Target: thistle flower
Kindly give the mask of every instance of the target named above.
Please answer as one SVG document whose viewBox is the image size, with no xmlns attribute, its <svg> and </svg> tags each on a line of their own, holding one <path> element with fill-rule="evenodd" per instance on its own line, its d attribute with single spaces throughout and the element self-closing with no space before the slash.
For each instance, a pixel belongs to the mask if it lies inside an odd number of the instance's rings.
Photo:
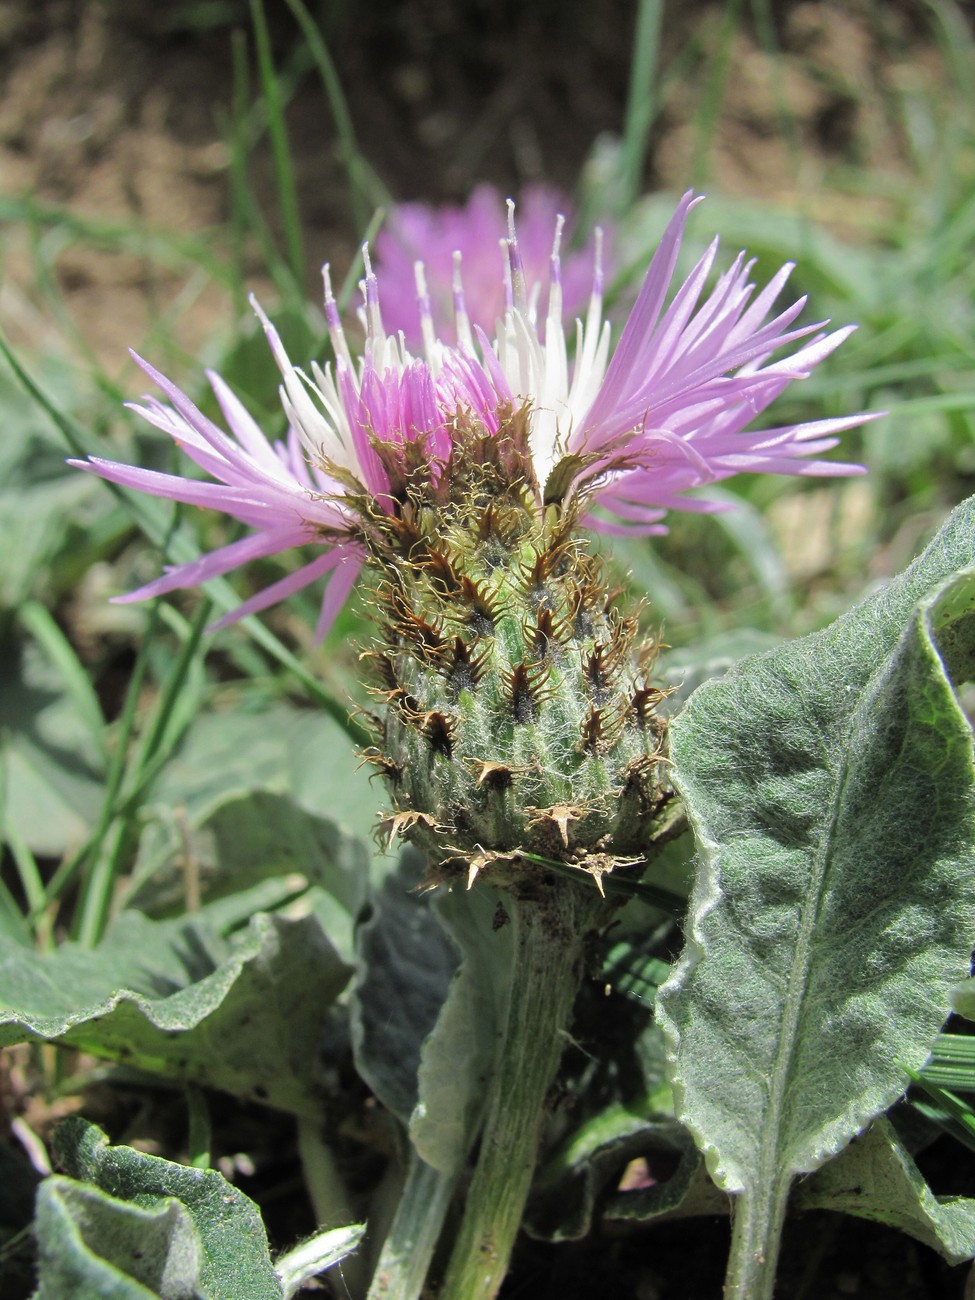
<svg viewBox="0 0 975 1300">
<path fill-rule="evenodd" d="M 466 311 L 471 322 L 490 332 L 505 312 L 503 245 L 509 233 L 506 206 L 501 193 L 491 185 L 477 186 L 464 206 L 431 207 L 421 203 L 395 204 L 375 241 L 377 275 L 382 286 L 383 321 L 389 334 L 403 334 L 410 349 L 423 345 L 417 310 L 414 267 L 419 260 L 424 266 L 434 331 L 444 342 L 456 343 L 454 304 L 458 268 L 462 275 Z M 574 216 L 567 198 L 548 186 L 536 185 L 525 188 L 518 201 L 518 246 L 529 296 L 548 280 L 553 231 L 560 212 L 565 217 L 564 243 L 573 238 Z M 585 310 L 592 279 L 592 247 L 567 252 L 561 259 L 563 310 L 570 320 Z M 603 231 L 603 261 L 608 271 L 611 258 L 610 231 Z"/>
<path fill-rule="evenodd" d="M 459 278 L 455 290 L 456 345 L 438 339 L 422 265 L 416 267 L 422 356 L 384 329 L 377 281 L 365 252 L 363 356 L 354 362 L 325 271 L 325 305 L 334 361 L 305 374 L 293 367 L 274 328 L 257 309 L 280 372 L 289 438 L 273 448 L 217 375 L 209 377 L 233 438 L 213 425 L 169 381 L 141 362 L 170 401 L 135 408 L 175 440 L 217 483 L 206 483 L 95 459 L 80 466 L 119 483 L 185 502 L 217 507 L 255 530 L 250 536 L 174 570 L 124 599 L 135 599 L 198 583 L 252 559 L 313 541 L 322 550 L 305 566 L 243 604 L 230 618 L 265 607 L 318 577 L 328 576 L 318 632 L 324 633 L 365 562 L 378 578 L 372 601 L 379 637 L 362 659 L 382 711 L 373 718 L 378 745 L 367 755 L 388 780 L 393 806 L 386 827 L 415 841 L 447 873 L 509 863 L 516 851 L 561 858 L 597 875 L 643 850 L 656 833 L 668 794 L 661 775 L 664 729 L 654 712 L 662 693 L 650 682 L 653 643 L 637 646 L 636 618 L 617 609 L 582 527 L 657 533 L 666 509 L 710 507 L 682 494 L 744 470 L 817 475 L 852 474 L 858 467 L 818 459 L 859 416 L 753 430 L 748 427 L 791 380 L 806 375 L 850 333 L 794 324 L 805 300 L 771 314 L 791 268 L 785 267 L 756 295 L 742 254 L 702 297 L 718 247 L 714 242 L 665 308 L 687 214 L 697 201 L 688 192 L 676 207 L 612 357 L 597 252 L 589 301 L 570 365 L 563 323 L 559 222 L 555 223 L 544 312 L 528 293 L 521 248 L 510 217 L 505 311 L 493 342 L 470 319 Z"/>
</svg>

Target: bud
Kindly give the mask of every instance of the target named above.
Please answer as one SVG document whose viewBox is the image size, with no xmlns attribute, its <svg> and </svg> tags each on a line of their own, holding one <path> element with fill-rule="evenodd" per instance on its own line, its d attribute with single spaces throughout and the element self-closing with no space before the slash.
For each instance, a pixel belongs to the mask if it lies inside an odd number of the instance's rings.
<svg viewBox="0 0 975 1300">
<path fill-rule="evenodd" d="M 656 646 L 638 643 L 636 617 L 621 613 L 578 520 L 584 498 L 540 500 L 528 439 L 531 418 L 525 408 L 498 411 L 496 432 L 489 432 L 473 413 L 458 412 L 452 428 L 452 451 L 436 483 L 423 471 L 400 478 L 397 510 L 375 514 L 363 538 L 382 577 L 373 599 L 380 639 L 361 656 L 383 713 L 374 719 L 379 743 L 367 756 L 386 779 L 394 807 L 383 826 L 427 852 L 435 877 L 474 876 L 489 863 L 504 873 L 519 870 L 514 850 L 576 865 L 597 875 L 642 852 L 652 824 L 668 796 L 662 777 L 664 723 L 655 711 L 663 693 L 648 680 Z"/>
</svg>

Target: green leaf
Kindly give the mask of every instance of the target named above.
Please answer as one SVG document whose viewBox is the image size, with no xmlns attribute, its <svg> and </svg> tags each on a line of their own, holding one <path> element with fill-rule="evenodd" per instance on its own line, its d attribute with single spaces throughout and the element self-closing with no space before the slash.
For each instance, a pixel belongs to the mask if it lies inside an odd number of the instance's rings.
<svg viewBox="0 0 975 1300">
<path fill-rule="evenodd" d="M 258 713 L 203 714 L 191 728 L 153 787 L 148 802 L 162 808 L 185 807 L 190 823 L 198 823 L 230 797 L 262 789 L 289 797 L 307 811 L 331 820 L 364 840 L 375 831 L 377 810 L 382 806 L 382 794 L 371 786 L 350 737 L 325 713 L 281 704 Z"/>
<path fill-rule="evenodd" d="M 686 1199 L 703 1162 L 686 1130 L 673 1120 L 650 1119 L 617 1102 L 583 1125 L 542 1168 L 533 1186 L 526 1225 L 532 1236 L 551 1241 L 579 1240 L 590 1232 L 598 1204 L 603 1216 L 617 1220 L 644 1222 L 677 1210 Z M 629 1163 L 643 1159 L 654 1176 L 643 1188 L 621 1192 L 616 1190 Z M 696 1203 L 692 1213 L 716 1213 L 714 1203 L 702 1210 Z M 726 1198 L 712 1187 L 712 1199 L 719 1203 Z"/>
<path fill-rule="evenodd" d="M 948 585 L 932 608 L 930 629 L 949 677 L 956 686 L 975 679 L 975 575 L 970 575 Z"/>
<path fill-rule="evenodd" d="M 546 1166 L 539 1182 L 528 1224 L 531 1234 L 547 1237 L 545 1215 L 548 1208 L 561 1239 L 574 1214 L 586 1213 L 577 1224 L 588 1232 L 591 1214 L 598 1203 L 604 1219 L 642 1223 L 663 1217 L 678 1218 L 728 1213 L 729 1200 L 707 1177 L 700 1156 L 681 1147 L 679 1136 L 658 1122 L 639 1127 L 631 1116 L 627 1133 L 624 1120 L 607 1111 L 604 1120 L 621 1130 L 588 1150 L 581 1139 L 594 1139 L 590 1131 L 576 1136 L 562 1157 L 573 1180 L 554 1179 L 554 1165 Z M 879 1118 L 835 1158 L 795 1187 L 793 1208 L 802 1214 L 809 1210 L 831 1210 L 891 1226 L 932 1247 L 952 1265 L 975 1257 L 975 1201 L 966 1196 L 934 1196 L 889 1119 Z M 607 1196 L 604 1189 L 611 1174 L 618 1179 L 622 1161 L 666 1151 L 668 1146 L 682 1155 L 670 1178 Z"/>
<path fill-rule="evenodd" d="M 975 978 L 968 978 L 957 985 L 953 992 L 953 1008 L 957 1014 L 969 1020 L 975 1020 Z"/>
<path fill-rule="evenodd" d="M 102 758 L 97 740 L 91 734 L 88 721 L 56 667 L 33 642 L 10 636 L 0 636 L 0 821 L 13 826 L 20 839 L 35 853 L 56 857 L 81 840 L 97 814 L 102 799 Z"/>
<path fill-rule="evenodd" d="M 368 915 L 356 932 L 356 976 L 350 1001 L 353 1050 L 358 1071 L 384 1105 L 406 1124 L 418 1100 L 417 1075 L 422 1044 L 435 1025 L 458 962 L 458 953 L 431 910 L 429 894 L 416 892 L 426 868 L 421 855 L 407 848 L 396 871 L 389 875 L 373 898 Z"/>
<path fill-rule="evenodd" d="M 150 1071 L 214 1087 L 304 1115 L 319 1115 L 317 1044 L 328 1009 L 352 973 L 332 947 L 314 915 L 291 920 L 276 915 L 250 914 L 258 900 L 281 889 L 272 883 L 260 890 L 207 907 L 196 918 L 156 923 L 133 911 L 121 914 L 96 950 L 68 943 L 50 954 L 10 951 L 0 963 L 0 1046 L 35 1040 L 54 1041 Z M 236 934 L 227 931 L 249 917 L 246 928 Z"/>
<path fill-rule="evenodd" d="M 359 1245 L 365 1232 L 365 1224 L 357 1224 L 326 1230 L 301 1243 L 276 1261 L 275 1270 L 286 1300 L 302 1289 L 305 1283 L 348 1257 Z"/>
<path fill-rule="evenodd" d="M 19 610 L 19 622 L 42 650 L 47 660 L 56 670 L 79 715 L 96 747 L 100 759 L 103 763 L 107 758 L 104 735 L 106 726 L 100 703 L 87 671 L 71 644 L 49 611 L 38 602 L 28 601 Z"/>
<path fill-rule="evenodd" d="M 506 1021 L 515 948 L 501 893 L 480 886 L 477 890 L 443 892 L 434 903 L 439 917 L 462 953 L 462 963 L 453 978 L 435 1026 L 423 1044 L 418 1075 L 418 1099 L 409 1124 L 411 1141 L 424 1162 L 444 1174 L 454 1174 L 462 1167 L 480 1127 L 498 1045 Z"/>
<path fill-rule="evenodd" d="M 949 1012 L 952 987 L 967 974 L 975 922 L 972 738 L 935 646 L 934 633 L 954 626 L 971 605 L 975 572 L 957 573 L 975 554 L 975 501 L 957 509 L 930 547 L 905 573 L 823 632 L 743 662 L 722 679 L 699 688 L 671 728 L 675 777 L 697 837 L 702 861 L 691 905 L 687 948 L 657 999 L 661 1020 L 671 1039 L 678 1114 L 691 1128 L 720 1187 L 777 1201 L 772 1220 L 781 1216 L 792 1176 L 819 1166 L 897 1098 L 907 1082 L 900 1063 L 919 1070 Z"/>
<path fill-rule="evenodd" d="M 54 1134 L 55 1157 L 70 1176 L 47 1179 L 39 1191 L 36 1224 L 39 1252 L 39 1284 L 34 1300 L 62 1300 L 66 1296 L 87 1296 L 119 1300 L 196 1300 L 281 1300 L 283 1292 L 270 1260 L 266 1235 L 257 1206 L 215 1171 L 186 1167 L 122 1146 L 112 1146 L 96 1127 L 77 1117 L 65 1121 Z"/>
<path fill-rule="evenodd" d="M 141 1300 L 158 1296 L 165 1300 L 181 1300 L 199 1294 L 201 1247 L 191 1219 L 178 1201 L 167 1197 L 151 1207 L 138 1207 L 66 1178 L 52 1177 L 42 1185 L 38 1198 L 36 1224 L 39 1258 L 39 1277 L 35 1300 L 60 1300 L 69 1295 L 109 1297 L 113 1300 Z"/>
<path fill-rule="evenodd" d="M 938 1251 L 952 1265 L 975 1257 L 975 1199 L 958 1196 L 938 1197 L 932 1192 L 889 1121 L 880 1117 L 838 1157 L 797 1188 L 795 1197 L 797 1209 L 830 1209 L 893 1226 Z"/>
<path fill-rule="evenodd" d="M 532 1235 L 548 1240 L 577 1240 L 589 1234 L 594 1218 L 643 1222 L 663 1216 L 676 1217 L 727 1212 L 728 1198 L 707 1179 L 703 1161 L 686 1129 L 674 1119 L 671 1089 L 665 1077 L 666 1053 L 662 1030 L 650 1019 L 638 1032 L 628 1035 L 615 1025 L 608 1031 L 613 1042 L 626 1044 L 619 1060 L 600 1052 L 599 1069 L 604 1081 L 601 1089 L 586 1089 L 570 1112 L 573 1117 L 593 1098 L 599 1109 L 577 1121 L 573 1130 L 545 1159 L 533 1184 L 526 1225 Z M 625 940 L 614 944 L 605 957 L 598 981 L 650 1008 L 655 990 L 658 968 L 669 969 L 665 964 L 631 949 Z M 613 934 L 635 924 L 640 911 L 633 901 L 614 918 Z M 606 1074 L 615 1081 L 616 1099 L 606 1104 Z M 624 956 L 627 970 L 621 977 L 617 961 Z"/>
<path fill-rule="evenodd" d="M 64 545 L 73 522 L 81 520 L 101 494 L 96 483 L 67 466 L 60 445 L 45 433 L 43 419 L 32 401 L 6 372 L 0 372 L 0 422 L 4 431 L 0 444 L 0 608 L 15 608 L 33 591 L 43 570 Z M 65 367 L 49 359 L 43 366 L 43 383 L 54 390 L 68 403 L 77 407 L 79 393 L 71 391 L 73 377 L 65 374 Z"/>
<path fill-rule="evenodd" d="M 333 821 L 312 815 L 286 796 L 260 790 L 229 798 L 214 808 L 190 814 L 185 805 L 174 808 L 157 806 L 155 819 L 147 825 L 140 840 L 136 865 L 124 897 L 125 905 L 153 916 L 179 914 L 194 896 L 209 903 L 272 879 L 291 881 L 293 893 L 303 884 L 317 885 L 322 896 L 316 910 L 330 940 L 345 960 L 352 959 L 352 926 L 368 895 L 369 855 L 364 843 L 340 830 Z"/>
</svg>

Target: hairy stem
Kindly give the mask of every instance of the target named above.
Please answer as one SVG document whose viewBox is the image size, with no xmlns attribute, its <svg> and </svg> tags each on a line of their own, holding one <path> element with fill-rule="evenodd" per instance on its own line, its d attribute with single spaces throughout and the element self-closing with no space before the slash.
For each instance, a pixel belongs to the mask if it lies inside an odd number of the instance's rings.
<svg viewBox="0 0 975 1300">
<path fill-rule="evenodd" d="M 592 885 L 557 880 L 532 897 L 509 895 L 505 906 L 516 929 L 512 988 L 504 1039 L 499 1048 L 478 1159 L 457 1241 L 453 1250 L 440 1300 L 488 1300 L 496 1295 L 506 1273 L 536 1164 L 546 1115 L 545 1100 L 567 1040 L 567 1028 L 584 967 L 583 959 L 588 931 L 606 905 Z"/>
<path fill-rule="evenodd" d="M 735 1199 L 733 1214 L 733 1232 L 723 1300 L 772 1300 L 782 1231 L 787 1207 L 791 1176 L 770 1179 L 753 1193 L 745 1193 Z"/>
</svg>

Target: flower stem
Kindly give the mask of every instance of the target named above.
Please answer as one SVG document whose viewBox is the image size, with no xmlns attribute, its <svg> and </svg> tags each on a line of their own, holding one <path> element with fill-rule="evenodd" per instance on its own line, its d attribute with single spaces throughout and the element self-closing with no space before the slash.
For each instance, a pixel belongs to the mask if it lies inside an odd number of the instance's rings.
<svg viewBox="0 0 975 1300">
<path fill-rule="evenodd" d="M 421 1293 L 454 1188 L 455 1177 L 432 1169 L 412 1150 L 406 1179 L 394 1218 L 375 1269 L 367 1300 L 416 1300 Z"/>
<path fill-rule="evenodd" d="M 465 1211 L 439 1300 L 488 1300 L 496 1295 L 506 1273 L 535 1168 L 546 1114 L 545 1100 L 566 1043 L 568 1023 L 583 971 L 586 939 L 594 921 L 607 905 L 592 886 L 558 880 L 530 898 L 507 894 L 505 907 L 516 929 L 511 993 L 504 1039 L 499 1048 L 477 1164 L 467 1198 Z"/>
<path fill-rule="evenodd" d="M 772 1300 L 775 1284 L 776 1270 L 791 1178 L 771 1178 L 753 1193 L 744 1193 L 735 1199 L 733 1214 L 733 1232 L 723 1300 Z"/>
<path fill-rule="evenodd" d="M 298 1148 L 305 1183 L 319 1229 L 326 1230 L 347 1226 L 356 1222 L 346 1187 L 339 1171 L 332 1151 L 322 1136 L 319 1124 L 308 1119 L 299 1117 L 297 1127 Z M 343 1277 L 348 1295 L 361 1297 L 366 1291 L 366 1277 L 364 1261 L 359 1253 L 354 1253 L 346 1259 L 343 1265 Z"/>
</svg>

